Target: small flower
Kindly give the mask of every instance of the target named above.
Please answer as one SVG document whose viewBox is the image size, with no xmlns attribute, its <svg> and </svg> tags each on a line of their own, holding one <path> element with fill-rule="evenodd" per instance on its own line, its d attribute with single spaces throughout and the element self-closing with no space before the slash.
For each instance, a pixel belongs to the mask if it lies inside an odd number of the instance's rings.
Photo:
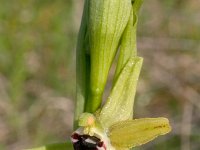
<svg viewBox="0 0 200 150">
<path fill-rule="evenodd" d="M 170 132 L 171 128 L 168 119 L 164 118 L 149 118 L 135 119 L 131 119 L 133 114 L 133 107 L 136 86 L 139 75 L 140 69 L 142 65 L 142 58 L 138 57 L 132 57 L 126 64 L 122 70 L 113 87 L 110 95 L 104 106 L 93 114 L 89 113 L 84 113 L 80 116 L 79 121 L 79 128 L 72 134 L 71 139 L 75 150 L 127 150 L 133 147 L 141 145 L 146 143 L 152 140 L 158 136 L 163 135 Z"/>
</svg>

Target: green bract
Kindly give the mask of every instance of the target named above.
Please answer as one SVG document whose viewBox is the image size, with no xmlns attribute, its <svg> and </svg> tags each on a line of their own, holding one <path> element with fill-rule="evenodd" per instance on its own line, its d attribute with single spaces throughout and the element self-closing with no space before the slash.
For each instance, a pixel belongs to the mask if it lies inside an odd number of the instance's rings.
<svg viewBox="0 0 200 150">
<path fill-rule="evenodd" d="M 134 100 L 136 89 L 136 87 L 140 71 L 142 64 L 142 58 L 136 57 L 132 57 L 127 63 L 126 65 L 121 72 L 120 75 L 115 83 L 113 87 L 110 95 L 108 98 L 106 103 L 100 112 L 99 116 L 100 120 L 105 127 L 108 127 L 116 122 L 124 120 L 131 119 L 133 115 L 133 108 Z"/>
<path fill-rule="evenodd" d="M 108 73 L 112 62 L 117 50 L 121 36 L 127 24 L 128 20 L 130 16 L 131 8 L 131 0 L 89 0 L 89 13 L 88 26 L 90 57 L 91 55 L 91 63 L 90 82 L 89 95 L 87 100 L 86 111 L 93 112 L 99 107 L 101 102 L 102 96 L 107 79 Z"/>
</svg>

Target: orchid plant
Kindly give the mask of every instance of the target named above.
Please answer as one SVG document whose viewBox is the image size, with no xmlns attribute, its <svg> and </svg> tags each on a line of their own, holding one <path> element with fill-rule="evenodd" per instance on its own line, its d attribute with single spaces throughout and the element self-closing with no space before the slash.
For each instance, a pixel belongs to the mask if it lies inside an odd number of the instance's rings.
<svg viewBox="0 0 200 150">
<path fill-rule="evenodd" d="M 51 145 L 38 148 L 38 150 L 62 150 L 66 149 L 85 150 L 128 150 L 133 147 L 142 145 L 156 138 L 157 136 L 167 134 L 171 129 L 168 119 L 160 117 L 158 118 L 149 118 L 133 119 L 133 106 L 137 83 L 142 65 L 143 59 L 137 56 L 136 33 L 138 18 L 138 13 L 143 0 L 85 0 L 84 10 L 82 20 L 78 41 L 77 48 L 77 98 L 74 125 L 75 130 L 71 136 L 71 145 L 69 141 L 65 143 Z M 110 68 L 118 50 L 119 50 L 119 55 L 111 91 L 107 99 L 103 105 L 102 103 L 102 99 Z"/>
</svg>

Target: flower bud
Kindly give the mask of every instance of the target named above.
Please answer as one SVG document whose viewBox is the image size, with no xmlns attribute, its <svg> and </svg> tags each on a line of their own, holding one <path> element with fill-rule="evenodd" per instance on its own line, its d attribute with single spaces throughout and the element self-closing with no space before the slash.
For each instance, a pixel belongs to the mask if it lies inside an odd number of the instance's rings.
<svg viewBox="0 0 200 150">
<path fill-rule="evenodd" d="M 89 96 L 86 102 L 87 104 L 86 111 L 90 112 L 94 112 L 100 105 L 103 93 L 107 79 L 108 73 L 115 55 L 118 48 L 121 37 L 124 30 L 128 22 L 131 11 L 132 3 L 131 5 L 131 0 L 89 0 L 89 14 L 88 23 L 89 43 L 90 55 L 91 59 L 90 82 Z"/>
</svg>

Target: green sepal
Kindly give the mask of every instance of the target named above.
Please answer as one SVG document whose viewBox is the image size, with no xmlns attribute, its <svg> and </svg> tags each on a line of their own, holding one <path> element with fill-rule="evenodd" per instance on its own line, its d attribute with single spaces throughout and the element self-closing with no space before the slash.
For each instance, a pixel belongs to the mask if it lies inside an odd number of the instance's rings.
<svg viewBox="0 0 200 150">
<path fill-rule="evenodd" d="M 122 36 L 120 48 L 119 56 L 115 73 L 114 80 L 114 84 L 116 80 L 116 79 L 119 75 L 121 71 L 125 65 L 131 57 L 136 57 L 137 53 L 136 42 L 136 24 L 134 22 L 134 15 L 132 10 L 130 16 L 129 21 Z"/>
<path fill-rule="evenodd" d="M 132 5 L 130 0 L 89 0 L 89 18 L 88 25 L 89 39 L 91 59 L 91 64 L 90 85 L 90 89 L 89 96 L 86 102 L 86 112 L 95 112 L 100 106 L 102 101 L 102 97 L 106 83 L 110 67 L 115 55 L 118 48 L 120 39 L 125 28 L 128 22 Z"/>
<path fill-rule="evenodd" d="M 131 57 L 136 57 L 137 55 L 137 44 L 136 40 L 137 28 L 138 16 L 138 12 L 142 4 L 143 0 L 136 0 L 132 2 L 131 14 L 130 15 L 129 20 L 124 32 L 123 33 L 121 41 L 119 57 L 117 64 L 116 70 L 115 73 L 114 81 L 116 81 L 116 79 L 123 68 L 127 62 Z"/>
<path fill-rule="evenodd" d="M 134 99 L 136 90 L 137 83 L 139 76 L 143 60 L 141 57 L 133 57 L 128 61 L 126 65 L 123 69 L 118 78 L 112 89 L 111 93 L 101 111 L 98 118 L 104 128 L 107 128 L 116 122 L 129 119 L 132 118 L 133 110 Z"/>
<path fill-rule="evenodd" d="M 111 143 L 114 147 L 125 148 L 130 148 L 144 144 L 156 138 L 157 136 L 166 134 L 167 133 L 171 131 L 171 127 L 170 127 L 168 119 L 164 118 L 141 118 L 143 119 L 138 119 L 125 121 L 119 122 L 110 127 L 108 135 L 111 141 Z"/>
<path fill-rule="evenodd" d="M 44 146 L 36 148 L 28 149 L 25 150 L 73 150 L 73 144 L 72 146 L 71 142 L 62 142 L 64 143 L 59 143 L 51 144 Z"/>
</svg>

